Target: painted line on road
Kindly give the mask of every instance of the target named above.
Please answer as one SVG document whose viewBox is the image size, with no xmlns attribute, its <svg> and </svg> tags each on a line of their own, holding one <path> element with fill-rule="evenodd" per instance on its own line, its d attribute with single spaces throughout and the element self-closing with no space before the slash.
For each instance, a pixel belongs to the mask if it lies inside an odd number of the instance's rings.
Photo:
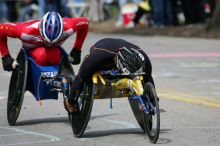
<svg viewBox="0 0 220 146">
<path fill-rule="evenodd" d="M 26 133 L 20 133 L 18 134 L 10 134 L 4 135 L 0 135 L 0 139 L 2 137 L 15 136 L 26 135 Z"/>
<path fill-rule="evenodd" d="M 6 98 L 2 96 L 1 97 L 0 95 L 0 100 L 2 100 Z"/>
<path fill-rule="evenodd" d="M 168 90 L 163 90 L 159 89 L 158 92 L 158 96 L 164 98 L 173 99 L 179 101 L 190 103 L 201 105 L 207 106 L 211 107 L 220 108 L 220 100 L 209 97 L 201 97 L 190 94 L 177 92 Z"/>
<path fill-rule="evenodd" d="M 6 146 L 21 145 L 34 144 L 38 144 L 52 142 L 59 141 L 61 140 L 57 137 L 46 134 L 35 132 L 23 130 L 18 129 L 14 128 L 4 127 L 0 127 L 0 129 L 4 129 L 11 130 L 18 132 L 20 132 L 20 134 L 12 134 L 4 135 L 0 135 L 1 138 L 1 136 L 3 137 L 7 136 L 11 136 L 15 135 L 13 136 L 26 135 L 24 134 L 29 135 L 35 135 L 45 137 L 49 139 L 50 140 L 42 141 L 33 142 L 31 141 L 27 142 L 19 143 L 6 144 L 0 145 L 1 146 Z"/>
<path fill-rule="evenodd" d="M 184 62 L 180 63 L 181 68 L 182 67 L 191 68 L 213 68 L 220 67 L 220 63 L 218 62 L 195 62 L 187 63 Z"/>
<path fill-rule="evenodd" d="M 220 127 L 171 127 L 173 128 L 169 127 L 171 128 L 165 127 L 162 128 L 173 129 L 212 129 L 216 130 L 220 129 Z"/>
<path fill-rule="evenodd" d="M 220 57 L 220 53 L 218 52 L 180 52 L 176 53 L 155 53 L 149 54 L 149 57 L 152 58 L 200 58 L 215 57 Z"/>
<path fill-rule="evenodd" d="M 220 100 L 211 98 L 209 97 L 201 97 L 201 99 L 205 101 L 212 102 L 220 104 Z"/>
<path fill-rule="evenodd" d="M 107 119 L 103 119 L 103 120 L 111 123 L 118 124 L 125 126 L 127 128 L 136 128 L 138 127 L 134 124 L 126 121 L 122 121 Z"/>
<path fill-rule="evenodd" d="M 213 92 L 213 94 L 218 95 L 220 95 L 220 92 Z"/>
</svg>

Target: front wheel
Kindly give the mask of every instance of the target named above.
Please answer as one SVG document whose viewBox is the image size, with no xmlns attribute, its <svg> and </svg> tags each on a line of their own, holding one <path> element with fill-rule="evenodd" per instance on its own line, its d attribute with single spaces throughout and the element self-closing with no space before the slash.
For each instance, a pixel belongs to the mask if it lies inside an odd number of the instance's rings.
<svg viewBox="0 0 220 146">
<path fill-rule="evenodd" d="M 71 123 L 72 129 L 75 137 L 80 137 L 84 132 L 86 128 L 89 121 L 92 109 L 93 103 L 94 88 L 92 87 L 95 85 L 89 84 L 85 84 L 83 88 L 83 90 L 79 97 L 78 101 L 79 107 L 79 111 L 75 113 L 69 114 L 69 118 Z"/>
<path fill-rule="evenodd" d="M 9 125 L 15 125 L 16 122 L 20 112 L 22 104 L 26 86 L 27 74 L 28 63 L 27 60 L 25 60 L 24 52 L 21 51 L 18 56 L 17 59 L 17 61 L 19 65 L 12 73 L 10 81 L 8 94 L 7 109 L 7 117 Z"/>
<path fill-rule="evenodd" d="M 151 143 L 156 143 L 159 137 L 160 129 L 160 116 L 159 103 L 157 95 L 154 87 L 152 83 L 148 82 L 147 82 L 144 87 L 144 90 L 143 99 L 145 103 L 146 108 L 148 109 L 149 113 L 143 113 L 143 118 L 145 131 Z"/>
</svg>

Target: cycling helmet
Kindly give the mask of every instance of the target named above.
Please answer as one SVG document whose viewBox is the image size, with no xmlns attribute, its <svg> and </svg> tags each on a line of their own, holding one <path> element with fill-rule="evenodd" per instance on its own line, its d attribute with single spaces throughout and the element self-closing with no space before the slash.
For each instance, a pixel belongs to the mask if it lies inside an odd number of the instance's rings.
<svg viewBox="0 0 220 146">
<path fill-rule="evenodd" d="M 47 12 L 43 17 L 40 23 L 40 31 L 41 35 L 45 41 L 49 43 L 53 43 L 57 41 L 61 36 L 63 32 L 63 22 L 62 17 L 58 14 L 60 13 L 54 12 Z"/>
<path fill-rule="evenodd" d="M 115 62 L 118 69 L 124 73 L 128 74 L 133 73 L 142 72 L 143 70 L 144 61 L 144 57 L 139 51 L 132 48 L 128 48 L 124 47 L 120 49 L 115 57 Z"/>
</svg>

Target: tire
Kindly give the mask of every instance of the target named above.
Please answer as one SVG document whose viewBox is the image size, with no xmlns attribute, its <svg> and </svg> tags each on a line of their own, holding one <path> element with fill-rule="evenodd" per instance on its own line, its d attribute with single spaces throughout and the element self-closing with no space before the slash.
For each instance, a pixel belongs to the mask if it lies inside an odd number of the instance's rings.
<svg viewBox="0 0 220 146">
<path fill-rule="evenodd" d="M 75 73 L 73 69 L 71 64 L 68 59 L 66 59 L 62 62 L 61 69 L 60 70 L 62 75 L 63 75 L 68 79 L 70 79 L 70 82 L 74 80 L 75 76 Z"/>
<path fill-rule="evenodd" d="M 19 65 L 12 73 L 9 86 L 8 98 L 7 105 L 7 118 L 9 125 L 15 125 L 15 124 L 20 113 L 21 107 L 22 107 L 23 99 L 25 91 L 26 85 L 27 76 L 28 62 L 29 61 L 25 60 L 24 52 L 21 51 L 18 56 L 17 59 L 17 61 Z"/>
<path fill-rule="evenodd" d="M 154 106 L 154 112 L 151 110 L 152 111 L 148 113 L 149 114 L 143 113 L 143 118 L 145 131 L 151 143 L 156 143 L 159 137 L 160 129 L 160 116 L 159 103 L 155 88 L 154 87 L 152 83 L 148 82 L 147 82 L 144 87 L 144 91 L 143 98 L 147 96 L 150 98 L 150 103 L 151 101 L 153 108 Z M 145 99 L 143 99 L 145 103 L 145 106 L 150 110 L 149 102 Z"/>
<path fill-rule="evenodd" d="M 140 105 L 138 100 L 132 100 L 131 96 L 130 98 L 129 96 L 128 98 L 130 105 L 131 108 L 136 120 L 143 131 L 146 133 L 145 125 L 143 124 L 145 124 L 143 118 L 143 113 L 140 109 L 139 107 Z M 143 81 L 142 85 L 144 86 L 145 85 Z"/>
<path fill-rule="evenodd" d="M 81 137 L 85 130 L 89 121 L 92 109 L 93 103 L 94 88 L 92 84 L 87 84 L 85 85 L 84 85 L 82 93 L 81 93 L 78 101 L 79 105 L 79 111 L 75 113 L 71 114 L 69 112 L 69 117 L 71 124 L 73 132 L 75 137 Z"/>
<path fill-rule="evenodd" d="M 130 106 L 132 110 L 136 120 L 143 131 L 146 133 L 143 119 L 143 112 L 140 110 L 139 105 L 139 101 L 135 100 L 132 100 L 131 97 L 128 97 L 128 98 L 130 105 Z"/>
</svg>

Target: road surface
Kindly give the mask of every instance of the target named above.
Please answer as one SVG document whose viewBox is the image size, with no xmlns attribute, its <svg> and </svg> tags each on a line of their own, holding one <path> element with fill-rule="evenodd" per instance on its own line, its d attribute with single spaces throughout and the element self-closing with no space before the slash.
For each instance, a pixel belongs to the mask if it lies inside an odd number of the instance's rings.
<svg viewBox="0 0 220 146">
<path fill-rule="evenodd" d="M 161 130 L 159 139 L 157 144 L 161 145 L 178 146 L 178 145 L 185 146 L 220 146 L 220 47 L 220 40 L 197 39 L 191 38 L 176 38 L 155 36 L 149 37 L 126 35 L 120 35 L 98 34 L 90 33 L 87 38 L 83 47 L 82 57 L 87 54 L 90 46 L 98 40 L 107 37 L 114 37 L 126 39 L 140 46 L 149 56 L 152 62 L 153 68 L 153 75 L 160 100 L 161 120 Z M 16 126 L 9 126 L 7 122 L 6 110 L 8 86 L 10 78 L 10 73 L 4 72 L 1 64 L 0 71 L 0 146 L 14 145 L 41 146 L 67 146 L 71 145 L 80 146 L 88 145 L 93 146 L 129 146 L 152 145 L 145 136 L 143 132 L 138 125 L 132 113 L 126 98 L 118 99 L 113 99 L 113 109 L 109 109 L 109 100 L 95 100 L 90 121 L 86 130 L 82 138 L 74 138 L 72 132 L 67 115 L 63 107 L 63 102 L 62 97 L 57 101 L 52 100 L 44 101 L 42 107 L 38 104 L 30 93 L 26 93 L 20 115 L 17 122 Z M 11 54 L 15 57 L 18 52 L 21 45 L 19 41 L 14 39 L 9 39 L 8 41 Z M 69 52 L 73 44 L 73 38 L 71 38 L 63 45 Z M 78 71 L 79 66 L 74 66 L 75 71 Z"/>
</svg>

